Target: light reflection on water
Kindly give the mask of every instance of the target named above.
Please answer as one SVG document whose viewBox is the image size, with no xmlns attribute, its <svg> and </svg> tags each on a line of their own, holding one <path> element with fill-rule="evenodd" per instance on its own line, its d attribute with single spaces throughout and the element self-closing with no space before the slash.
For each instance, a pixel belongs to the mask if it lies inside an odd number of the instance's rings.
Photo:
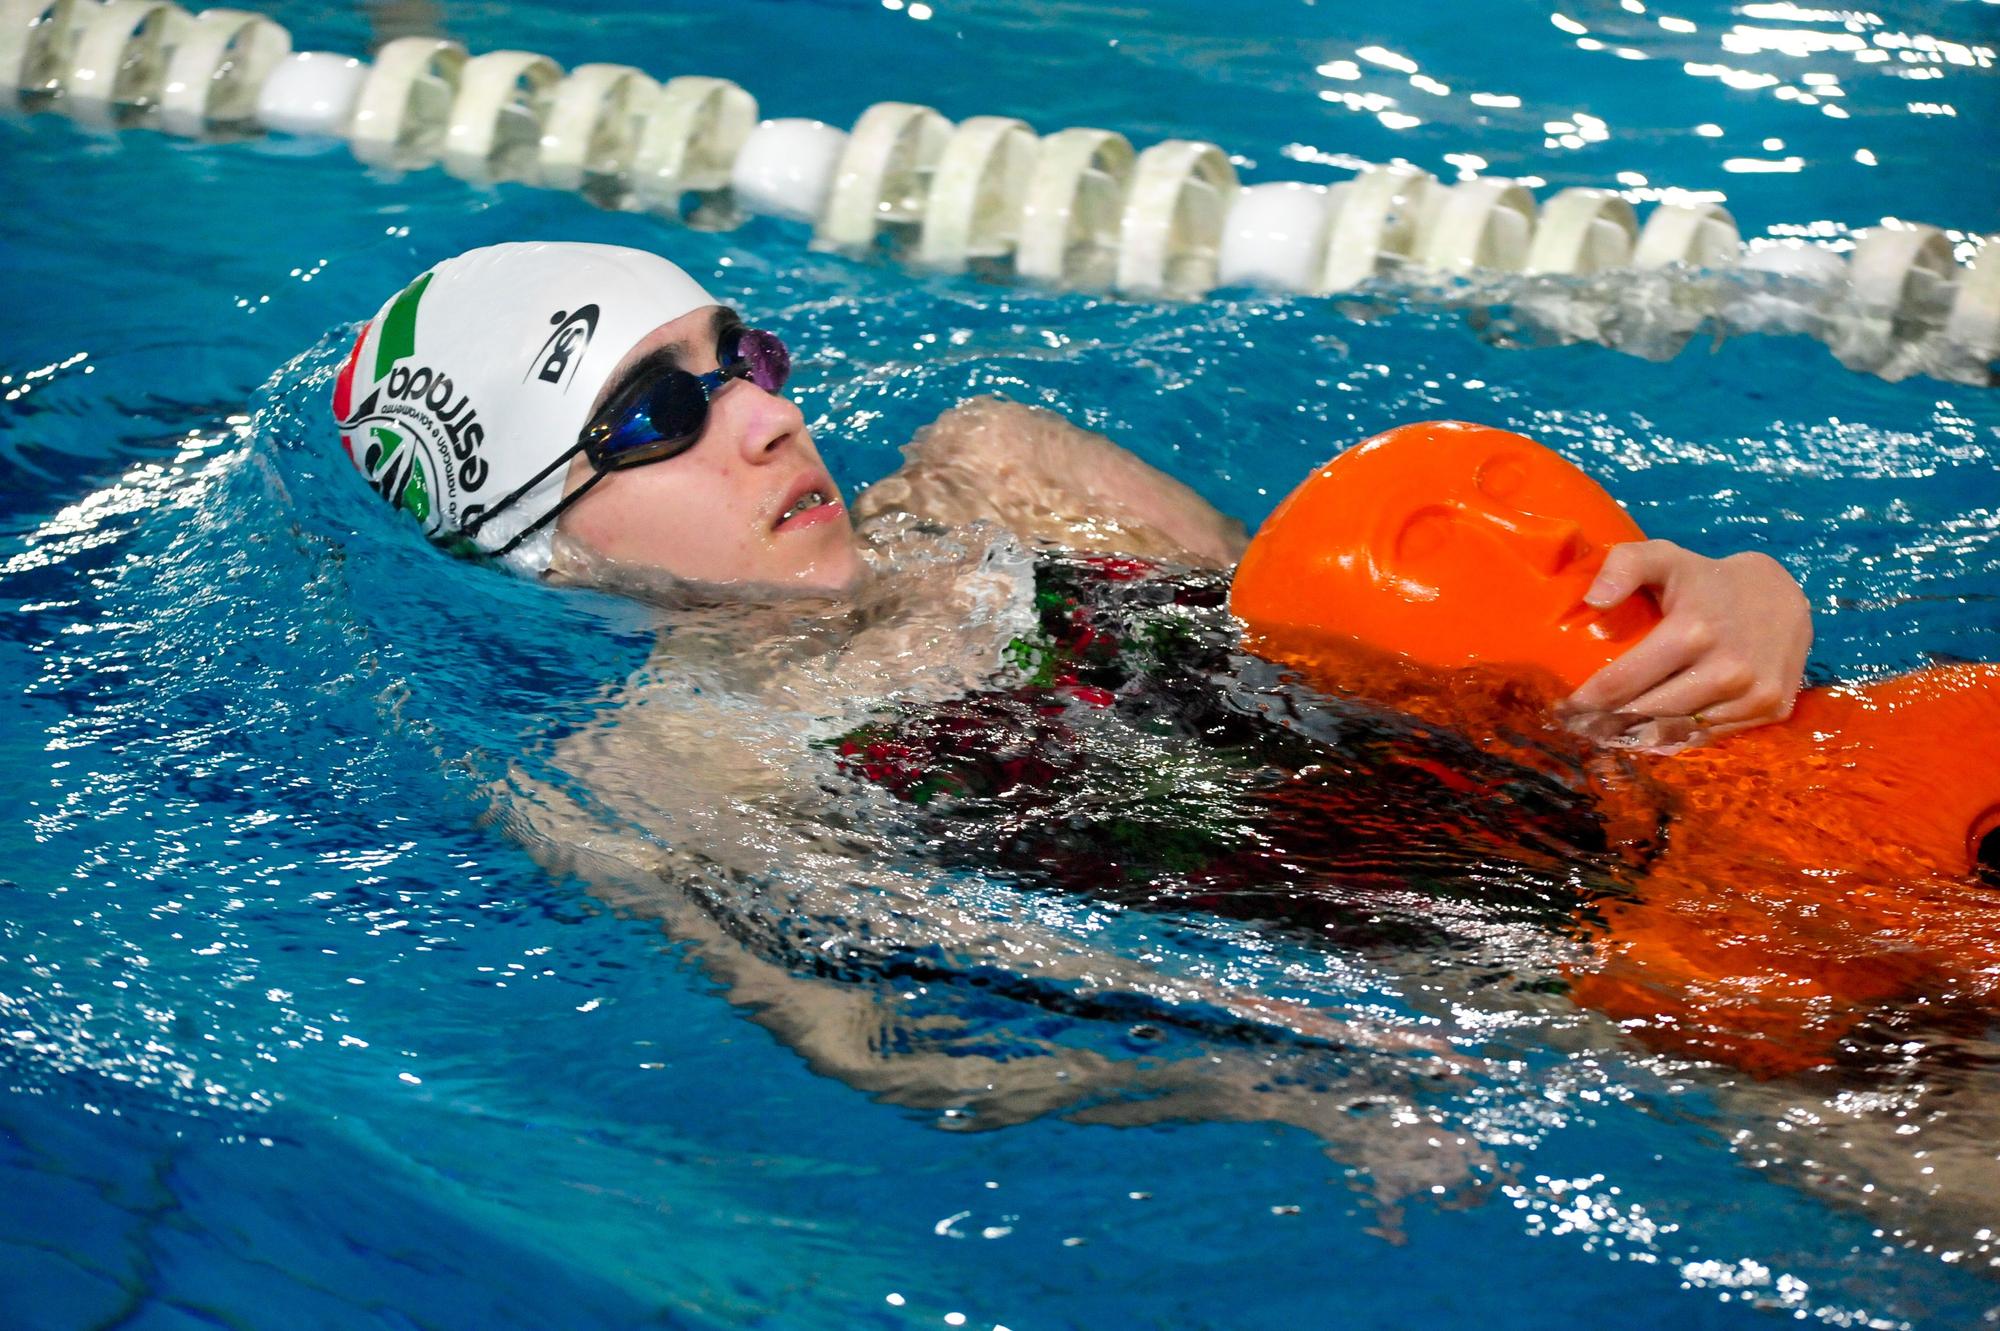
<svg viewBox="0 0 2000 1331">
<path fill-rule="evenodd" d="M 253 421 L 244 406 L 270 368 L 443 253 L 504 236 L 559 234 L 665 246 L 802 348 L 800 398 L 844 485 L 882 474 L 913 430 L 960 396 L 1000 390 L 1111 432 L 1253 521 L 1334 447 L 1413 416 L 1463 416 L 1526 429 L 1606 475 L 1651 529 L 1695 545 L 1768 548 L 1801 574 L 1821 615 L 1818 671 L 1845 676 L 1913 667 L 1939 652 L 1996 660 L 1996 408 L 1970 386 L 1852 375 L 1807 337 L 1710 338 L 1727 292 L 1698 282 L 1505 288 L 1441 304 L 1401 289 L 1336 304 L 1234 295 L 1197 307 L 1146 306 L 933 280 L 803 252 L 800 234 L 771 225 L 705 238 L 534 193 L 370 178 L 343 158 L 92 139 L 48 118 L 9 126 L 5 265 L 24 318 L 5 332 L 1 583 L 7 606 L 5 777 L 21 828 L 5 845 L 0 982 L 9 1291 L 64 1292 L 81 1325 L 181 1307 L 264 1325 L 273 1305 L 331 1325 L 381 1325 L 391 1305 L 423 1325 L 854 1324 L 1296 1325 L 1324 1321 L 1330 1297 L 1355 1325 L 1408 1324 L 1415 1305 L 1495 1326 L 1596 1325 L 1612 1300 L 1637 1324 L 1751 1325 L 1773 1309 L 1836 1325 L 1968 1326 L 1994 1303 L 1978 1199 L 1921 1199 L 1934 1180 L 1969 1187 L 1991 1172 L 1992 1048 L 1974 1035 L 1891 1059 L 1855 1084 L 1760 1083 L 1646 1054 L 1559 998 L 1472 984 L 1494 957 L 1553 971 L 1574 940 L 1488 920 L 1474 946 L 1372 954 L 1218 914 L 1157 914 L 954 868 L 936 875 L 948 904 L 986 927 L 973 947 L 909 912 L 899 968 L 718 967 L 720 925 L 759 935 L 751 963 L 856 934 L 871 901 L 831 856 L 610 911 L 583 864 L 552 876 L 489 818 L 485 786 L 601 724 L 602 688 L 640 667 L 656 621 L 644 605 L 528 587 L 441 562 L 353 486 L 319 420 L 327 354 L 292 367 Z M 680 35 L 781 108 L 848 120 L 865 100 L 934 86 L 945 109 L 1211 136 L 1282 175 L 1288 142 L 1374 159 L 1477 151 L 1483 170 L 1729 190 L 1740 215 L 1833 239 L 1887 211 L 1979 228 L 1977 182 L 1938 171 L 1993 83 L 1916 33 L 1975 48 L 1973 34 L 1885 13 L 1851 61 L 1727 49 L 1732 23 L 1840 32 L 1848 20 L 1674 6 L 1565 8 L 1606 50 L 1580 52 L 1540 7 L 1487 57 L 1463 34 L 1326 31 L 1204 66 L 1174 45 L 1190 14 L 944 4 L 927 20 L 883 10 L 882 86 L 801 79 L 782 108 L 768 71 L 825 34 L 770 6 L 763 53 L 730 42 L 737 16 L 622 14 L 634 59 L 664 72 Z M 1029 930 L 1056 956 L 1155 974 L 1131 1012 L 1083 1011 L 1077 977 L 983 958 Z M 474 42 L 601 58 L 606 29 L 529 6 L 467 22 Z M 1649 118 L 1588 80 L 1530 81 L 1525 57 L 1560 44 L 1575 70 L 1657 71 L 1678 93 Z M 1037 1064 L 1093 1070 L 1099 1121 L 1172 1120 L 1132 1132 L 1035 1115 Z M 856 818 L 873 869 L 931 866 L 915 828 L 877 801 Z M 1127 23 L 1126 58 L 1197 94 L 1066 76 Z M 804 989 L 850 1028 L 812 1044 L 758 1001 Z M 1170 1022 L 1170 1003 L 1207 987 L 1304 1006 L 1254 1025 L 1212 1002 Z M 73 197 L 119 198 L 118 227 L 161 238 L 159 263 L 131 262 Z M 1402 130 L 1328 106 L 1320 89 L 1381 93 L 1426 124 Z M 1774 136 L 1808 165 L 1784 178 L 1718 174 Z M 353 12 L 299 8 L 295 29 L 358 50 Z M 1765 313 L 1802 324 L 1823 316 L 1808 295 L 1771 283 Z M 1679 67 L 1692 60 L 1781 78 L 1752 90 Z M 1604 329 L 1660 346 L 1654 362 L 1589 344 Z M 937 54 L 958 30 L 987 46 L 957 65 Z M 750 733 L 789 744 L 788 718 L 749 716 Z M 683 941 L 663 940 L 658 917 L 692 902 Z M 1002 41 L 1016 21 L 1047 49 Z M 1548 149 L 1552 121 L 1585 143 Z"/>
<path fill-rule="evenodd" d="M 554 1115 L 598 1144 L 549 1164 L 587 1185 L 613 1249 L 647 1226 L 629 1206 L 749 1187 L 730 1168 L 626 1177 L 633 1152 L 696 1155 L 744 1061 L 794 1089 L 746 1104 L 733 1149 L 761 1155 L 755 1125 L 821 1143 L 765 1204 L 789 1210 L 831 1158 L 869 1159 L 859 1086 L 920 1124 L 957 1128 L 1027 1123 L 1052 1106 L 1034 1078 L 1051 1061 L 1092 1070 L 1093 1119 L 1277 1120 L 1322 1141 L 1365 1207 L 1349 1225 L 1423 1238 L 1449 1213 L 1495 1243 L 1555 1238 L 1590 1260 L 1643 1257 L 1689 1286 L 1842 1324 L 1879 1305 L 1914 1243 L 1978 1254 L 1977 1221 L 1909 1200 L 1908 1145 L 1843 1147 L 1900 1112 L 1952 1140 L 1983 1075 L 1908 1061 L 1871 1100 L 1760 1085 L 1631 1054 L 1598 1020 L 1554 1000 L 1467 986 L 1496 962 L 1549 973 L 1562 963 L 1560 937 L 1496 928 L 1475 952 L 1367 958 L 1243 924 L 1145 915 L 974 877 L 951 877 L 950 900 L 1007 948 L 904 912 L 892 955 L 928 957 L 917 970 L 847 946 L 872 911 L 842 861 L 789 856 L 777 875 L 684 877 L 693 895 L 614 896 L 632 922 L 602 915 L 572 873 L 607 883 L 601 860 L 550 881 L 479 824 L 480 786 L 516 762 L 547 763 L 538 735 L 588 735 L 604 682 L 630 670 L 654 616 L 642 606 L 546 592 L 437 560 L 317 450 L 317 411 L 337 337 L 244 428 L 207 428 L 168 465 L 140 464 L 23 537 L 7 563 L 8 595 L 45 604 L 33 691 L 65 702 L 21 760 L 43 776 L 36 858 L 78 865 L 45 902 L 9 922 L 9 960 L 34 956 L 9 1002 L 17 1085 L 53 1092 L 77 1075 L 127 1090 L 94 1100 L 149 1119 L 163 1098 L 245 1137 L 322 1142 L 332 1104 L 393 1146 L 380 1168 L 449 1168 L 481 1197 L 523 1194 L 485 1217 L 522 1241 L 554 1243 L 529 1180 L 479 1164 Z M 1312 408 L 1317 440 L 1411 413 L 1497 414 L 1606 469 L 1658 521 L 1743 540 L 1774 485 L 1825 485 L 1853 502 L 1769 532 L 1828 605 L 1832 651 L 1880 667 L 1909 657 L 1848 618 L 1913 623 L 1897 596 L 1939 578 L 1976 590 L 1992 577 L 1993 512 L 1959 517 L 1950 540 L 1918 534 L 1925 474 L 1991 466 L 1984 402 L 1938 400 L 1922 430 L 1800 420 L 1726 437 L 1674 419 L 1673 393 L 1594 412 L 1546 407 L 1508 367 L 1555 353 L 1484 349 L 1417 310 L 1385 308 L 1364 324 L 1277 301 L 1153 310 L 1038 296 L 1004 312 L 936 305 L 915 325 L 906 310 L 806 301 L 772 311 L 827 351 L 802 363 L 802 394 L 824 438 L 889 442 L 936 399 L 994 387 L 1095 403 L 1105 427 L 1198 474 L 1244 509 L 1271 504 L 1278 462 L 1253 455 Z M 707 995 L 710 982 L 748 1003 L 835 1082 L 800 1087 L 785 1047 L 743 1047 L 743 1018 Z M 1722 1188 L 1740 1159 L 1786 1185 L 1746 1197 L 1741 1231 L 1704 1214 L 1692 1177 Z M 785 992 L 803 987 L 824 1020 L 892 1038 L 877 1056 L 783 1021 Z M 1786 1240 L 1773 1212 L 1800 1212 L 1871 1255 L 1832 1264 Z M 1301 1003 L 1250 1041 L 1212 989 Z M 708 981 L 687 978 L 659 958 L 648 923 L 665 915 L 696 947 Z M 686 1264 L 623 1292 L 645 1300 L 697 1287 L 710 1310 L 734 1305 Z M 1080 1195 L 1040 1225 L 1107 1238 L 1106 1201 Z M 1322 1216 L 1326 1202 L 1256 1173 L 1256 1206 Z M 894 820 L 850 828 L 884 869 L 907 858 Z M 1320 339 L 1329 363 L 1270 369 L 1270 340 Z M 1047 970 L 1017 950 L 1029 921 L 1062 954 L 1103 960 Z M 1268 399 L 1205 401 L 1188 389 L 1243 380 L 1255 364 Z M 1110 1021 L 1076 999 L 1108 982 L 1143 1002 Z M 773 746 L 797 742 L 790 717 L 750 712 L 735 721 Z M 1675 1181 L 1636 1167 L 1634 1132 L 1693 1172 Z M 1815 1197 L 1884 1210 L 1880 1240 Z M 605 1255 L 569 1238 L 553 1249 L 575 1277 Z M 1014 1243 L 1037 1224 L 974 1208 L 973 1217 Z M 790 843 L 782 821 L 742 833 L 753 852 Z M 1877 593 L 1870 605 L 1835 605 L 1849 576 Z M 1022 1161 L 1011 1185 L 1046 1194 L 1053 1182 Z M 1306 438 L 1282 467 L 1294 474 L 1325 446 Z M 626 777 L 642 798 L 661 798 L 643 762 Z M 1818 1168 L 1825 1149 L 1846 1150 L 1845 1181 Z M 1161 975 L 1155 990 L 1114 974 L 1140 963 Z M 1982 654 L 1977 615 L 1948 639 Z M 664 1093 L 711 1109 L 659 1116 Z M 1886 541 L 1857 565 L 1838 543 Z M 954 1156 L 897 1140 L 948 1173 Z M 836 464 L 850 474 L 869 465 L 851 442 Z M 1136 1163 L 1141 1192 L 1175 1191 Z M 885 1180 L 885 1215 L 912 1204 Z M 486 1142 L 470 1158 L 437 1134 Z M 798 1113 L 854 1122 L 808 1130 Z M 1146 1243 L 1186 1244 L 1151 1222 Z M 749 962 L 717 960 L 755 936 Z"/>
</svg>

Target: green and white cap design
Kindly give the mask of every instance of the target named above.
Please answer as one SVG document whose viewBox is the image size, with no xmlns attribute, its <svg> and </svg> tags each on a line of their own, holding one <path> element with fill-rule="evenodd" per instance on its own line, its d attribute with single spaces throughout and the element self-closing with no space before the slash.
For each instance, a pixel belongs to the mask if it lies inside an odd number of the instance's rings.
<svg viewBox="0 0 2000 1331">
<path fill-rule="evenodd" d="M 433 539 L 449 544 L 475 516 L 525 483 L 576 442 L 598 393 L 625 354 L 654 328 L 715 301 L 677 265 L 644 251 L 585 243 L 509 243 L 477 249 L 440 263 L 396 295 L 361 331 L 336 384 L 333 406 L 347 454 L 378 494 L 416 518 Z M 495 551 L 550 510 L 562 495 L 566 469 L 559 469 L 478 531 L 474 546 Z M 549 564 L 552 532 L 546 527 L 506 556 L 518 571 L 539 575 Z"/>
</svg>

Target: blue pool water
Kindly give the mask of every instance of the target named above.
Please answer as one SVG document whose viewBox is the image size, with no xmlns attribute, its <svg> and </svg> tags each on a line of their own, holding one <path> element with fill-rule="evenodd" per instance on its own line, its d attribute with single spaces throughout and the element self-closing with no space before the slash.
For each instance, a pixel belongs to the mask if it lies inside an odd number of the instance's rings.
<svg viewBox="0 0 2000 1331">
<path fill-rule="evenodd" d="M 1766 549 L 1800 576 L 1818 613 L 1816 676 L 1868 676 L 1951 656 L 2000 661 L 2000 399 L 1980 387 L 1852 374 L 1808 337 L 1699 338 L 1666 362 L 1505 333 L 1506 309 L 1441 308 L 1391 291 L 1344 303 L 1230 292 L 1198 305 L 1144 305 L 938 278 L 807 251 L 802 230 L 770 220 L 704 235 L 543 192 L 365 172 L 342 150 L 283 140 L 207 146 L 42 116 L 0 122 L 0 277 L 13 315 L 0 328 L 0 583 L 8 824 L 0 852 L 0 1320 L 5 1328 L 1098 1327 L 1436 1327 L 1983 1326 L 2000 1316 L 1995 1207 L 1878 1201 L 1869 1178 L 1919 1176 L 1928 1138 L 1888 1127 L 1899 1105 L 1934 1134 L 2000 1109 L 1992 1041 L 1867 1088 L 1880 1104 L 1654 1060 L 1553 1008 L 1514 1025 L 1428 1010 L 1419 984 L 1247 927 L 1074 909 L 1059 924 L 1105 949 L 1393 1029 L 1432 1033 L 1478 1061 L 1440 1077 L 1412 1057 L 1182 1031 L 1139 1048 L 1128 1026 L 944 985 L 931 1000 L 1005 1046 L 1033 1038 L 1137 1069 L 1156 1059 L 1267 1060 L 1275 1106 L 1286 1078 L 1322 1083 L 1351 1106 L 1325 1134 L 1213 1112 L 1123 1129 L 1047 1116 L 1002 1126 L 826 1077 L 736 1006 L 689 946 L 543 869 L 486 818 L 485 784 L 585 717 L 651 644 L 647 613 L 606 596 L 555 593 L 440 560 L 353 481 L 322 412 L 340 331 L 430 261 L 488 241 L 549 236 L 659 247 L 801 348 L 797 398 L 844 486 L 882 475 L 913 430 L 965 395 L 1000 390 L 1105 430 L 1254 525 L 1307 468 L 1365 434 L 1417 417 L 1466 417 L 1537 434 L 1610 481 L 1650 531 L 1703 549 Z M 1252 179 L 1341 179 L 1324 158 L 1479 154 L 1493 173 L 1721 190 L 1748 233 L 1842 235 L 1891 214 L 1979 234 L 2000 225 L 1994 4 L 1568 6 L 1560 28 L 1545 5 L 1109 7 L 938 0 L 929 19 L 878 2 L 719 6 L 445 6 L 443 26 L 477 50 L 510 47 L 737 78 L 772 112 L 847 122 L 875 99 L 1222 142 Z M 300 46 L 362 51 L 387 8 L 276 7 Z M 1322 97 L 1324 91 L 1393 94 L 1412 128 Z M 1834 74 L 1846 118 L 1775 94 Z M 1608 128 L 1576 149 L 1546 128 L 1581 111 Z M 1362 49 L 1401 55 L 1451 91 L 1428 93 Z M 1866 1121 L 1867 1158 L 1848 1152 L 1838 1107 Z M 1794 157 L 1795 172 L 1727 170 L 1732 159 Z"/>
</svg>

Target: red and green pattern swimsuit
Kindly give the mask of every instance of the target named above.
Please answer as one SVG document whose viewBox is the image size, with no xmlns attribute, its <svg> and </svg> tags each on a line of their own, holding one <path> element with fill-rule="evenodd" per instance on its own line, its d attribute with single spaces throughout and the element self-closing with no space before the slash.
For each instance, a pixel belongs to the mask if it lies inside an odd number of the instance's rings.
<svg viewBox="0 0 2000 1331">
<path fill-rule="evenodd" d="M 943 704 L 901 705 L 832 742 L 842 774 L 885 790 L 914 811 L 926 849 L 942 866 L 996 870 L 1038 886 L 1158 909 L 1199 911 L 1307 928 L 1351 946 L 1428 944 L 1453 936 L 1452 920 L 1535 921 L 1568 930 L 1583 899 L 1621 890 L 1627 864 L 1612 850 L 1585 788 L 1489 755 L 1454 733 L 1360 701 L 1312 694 L 1275 665 L 1243 652 L 1227 609 L 1227 575 L 1165 568 L 1142 560 L 1059 554 L 1037 558 L 1038 631 L 1008 645 L 1013 679 Z"/>
</svg>

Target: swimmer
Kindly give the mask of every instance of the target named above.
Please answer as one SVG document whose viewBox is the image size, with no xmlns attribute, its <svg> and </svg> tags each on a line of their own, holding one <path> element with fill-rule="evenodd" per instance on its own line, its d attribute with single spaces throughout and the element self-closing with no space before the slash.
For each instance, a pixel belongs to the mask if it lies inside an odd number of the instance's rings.
<svg viewBox="0 0 2000 1331">
<path fill-rule="evenodd" d="M 825 1073 L 898 1105 L 949 1109 L 981 1127 L 1052 1113 L 1130 1123 L 1194 1117 L 1293 1122 L 1374 1177 L 1380 1201 L 1479 1183 L 1491 1165 L 1477 1145 L 1438 1131 L 1426 1084 L 1458 1057 L 1404 1028 L 1364 1025 L 1183 967 L 1173 971 L 975 887 L 916 861 L 901 804 L 834 777 L 869 757 L 860 734 L 883 710 L 992 696 L 996 679 L 1057 690 L 1061 707 L 1119 720 L 1073 667 L 1104 644 L 1046 631 L 1054 578 L 1083 570 L 1086 600 L 1155 561 L 1169 573 L 1128 580 L 1143 598 L 1184 582 L 1190 623 L 1223 625 L 1220 575 L 1245 549 L 1244 527 L 1131 453 L 1050 413 L 985 398 L 946 411 L 850 509 L 785 391 L 791 357 L 780 338 L 716 303 L 680 269 L 650 254 L 590 245 L 499 245 L 443 262 L 393 298 L 361 333 L 337 381 L 334 406 L 348 454 L 372 487 L 446 549 L 552 582 L 626 590 L 672 611 L 649 663 L 605 695 L 600 722 L 573 728 L 513 769 L 495 813 L 542 862 L 692 942 L 731 999 Z M 1650 590 L 1667 612 L 1658 630 L 1568 700 L 1577 717 L 1693 718 L 1709 734 L 1782 718 L 1795 694 L 1812 629 L 1803 596 L 1777 563 L 1753 554 L 1713 561 L 1658 540 L 1616 549 L 1590 595 L 1601 606 Z M 1228 826 L 1230 809 L 1212 793 L 1253 776 L 1192 734 L 1147 723 L 1117 731 L 1116 756 L 1075 793 L 1117 819 L 1151 777 L 1145 798 L 1201 789 L 1216 808 L 1172 808 L 1139 828 Z M 1447 829 L 1491 840 L 1536 883 L 1557 892 L 1572 854 L 1597 855 L 1571 792 L 1512 767 L 1477 771 L 1507 802 Z M 935 995 L 998 976 L 1009 998 L 1086 1019 L 1138 1011 L 1158 1054 L 1126 1060 L 965 1019 Z M 1569 940 L 1518 920 L 1472 921 L 1519 973 L 1559 974 Z M 1438 769 L 1479 765 L 1478 752 L 1405 724 L 1374 718 Z M 1274 671 L 1264 682 L 1224 679 L 1221 686 L 1285 705 Z M 1347 1057 L 1369 1049 L 1434 1053 L 1435 1063 Z M 1356 718 L 1329 709 L 1300 722 L 1334 729 Z M 1391 824 L 1375 842 L 1395 854 L 1408 825 Z M 1451 1005 L 1442 984 L 1410 1001 Z M 1322 822 L 1356 811 L 1321 805 Z"/>
<path fill-rule="evenodd" d="M 1230 567 L 1246 547 L 1245 530 L 1190 489 L 1110 441 L 1046 412 L 985 398 L 950 409 L 906 447 L 904 466 L 867 488 L 851 510 L 821 460 L 798 409 L 784 394 L 791 359 L 783 341 L 717 304 L 676 265 L 639 251 L 583 244 L 512 244 L 480 249 L 438 265 L 390 302 L 359 338 L 340 379 L 336 405 L 350 456 L 382 496 L 418 517 L 433 540 L 553 581 L 669 581 L 689 595 L 766 601 L 779 597 L 855 598 L 870 579 L 870 535 L 901 514 L 959 527 L 982 520 L 1033 546 L 1162 558 L 1196 567 Z M 1662 539 L 1614 547 L 1586 599 L 1600 611 L 1650 592 L 1666 617 L 1644 641 L 1581 685 L 1561 708 L 1574 724 L 1604 733 L 1604 717 L 1659 722 L 1640 737 L 1709 738 L 1789 716 L 1811 640 L 1810 612 L 1798 585 L 1774 559 L 1752 552 L 1711 560 Z"/>
</svg>

